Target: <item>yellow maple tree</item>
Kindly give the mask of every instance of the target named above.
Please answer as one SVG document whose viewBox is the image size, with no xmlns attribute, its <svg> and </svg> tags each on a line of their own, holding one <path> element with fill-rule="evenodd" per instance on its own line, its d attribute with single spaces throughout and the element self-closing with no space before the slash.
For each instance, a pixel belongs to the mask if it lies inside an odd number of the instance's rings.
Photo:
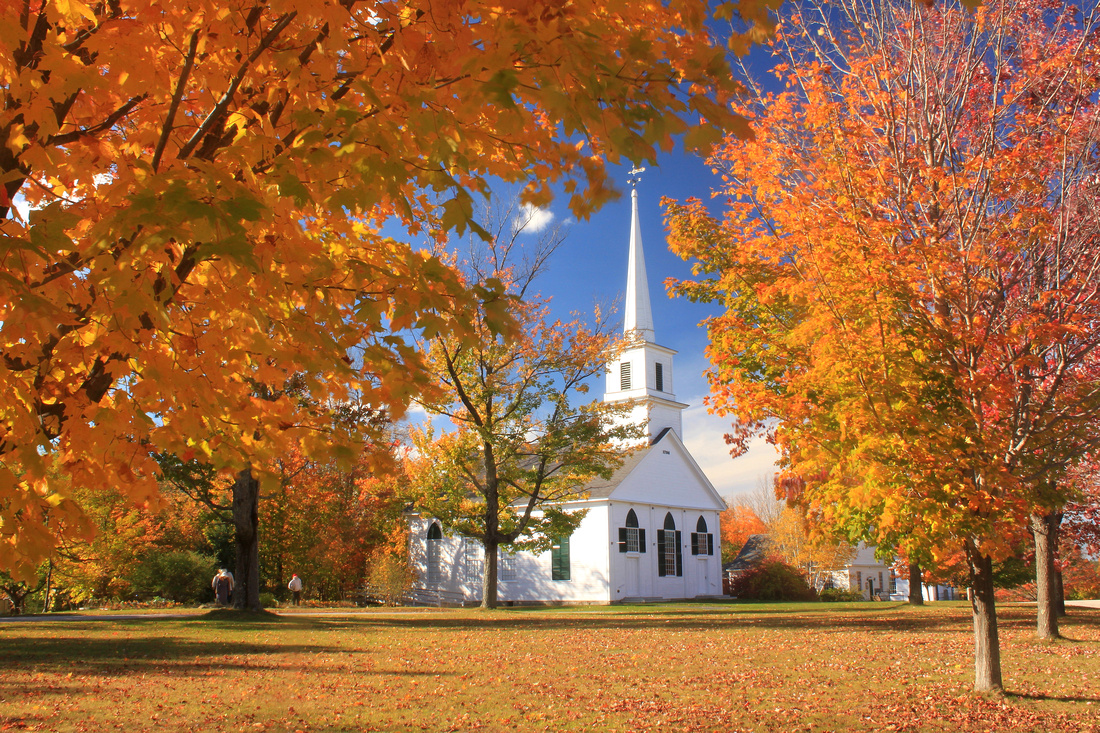
<svg viewBox="0 0 1100 733">
<path fill-rule="evenodd" d="M 441 261 L 380 233 L 384 224 L 439 238 L 471 228 L 472 203 L 495 180 L 524 183 L 526 202 L 545 203 L 557 185 L 580 216 L 615 195 L 604 174 L 605 161 L 648 160 L 682 134 L 688 146 L 703 148 L 736 119 L 726 103 L 737 88 L 707 24 L 707 4 L 699 0 L 613 5 L 593 0 L 436 1 L 354 0 L 111 0 L 29 0 L 0 5 L 0 391 L 6 397 L 0 409 L 0 567 L 24 574 L 50 549 L 61 526 L 79 534 L 92 529 L 49 472 L 53 465 L 76 486 L 113 486 L 138 502 L 155 500 L 154 450 L 198 457 L 229 473 L 267 464 L 266 457 L 297 444 L 311 454 L 330 454 L 355 444 L 355 434 L 334 434 L 328 407 L 354 400 L 398 416 L 426 380 L 405 334 L 417 329 L 461 335 L 469 319 L 455 316 L 499 294 L 466 286 Z"/>
</svg>

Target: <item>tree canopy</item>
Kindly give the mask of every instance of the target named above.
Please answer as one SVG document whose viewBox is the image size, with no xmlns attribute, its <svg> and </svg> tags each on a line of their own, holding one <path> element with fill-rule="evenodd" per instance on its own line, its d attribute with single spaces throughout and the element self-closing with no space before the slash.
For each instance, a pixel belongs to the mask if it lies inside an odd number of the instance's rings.
<svg viewBox="0 0 1100 733">
<path fill-rule="evenodd" d="M 362 0 L 273 1 L 29 0 L 0 6 L 0 385 L 5 400 L 0 408 L 0 566 L 28 575 L 62 531 L 91 532 L 65 486 L 113 486 L 137 502 L 156 500 L 154 451 L 199 458 L 223 472 L 258 470 L 298 446 L 313 457 L 352 457 L 358 435 L 332 427 L 331 409 L 353 401 L 397 417 L 428 379 L 406 333 L 469 333 L 465 313 L 499 296 L 499 290 L 469 287 L 436 258 L 381 233 L 382 224 L 438 238 L 472 228 L 473 203 L 493 178 L 526 184 L 526 201 L 543 204 L 557 184 L 581 217 L 615 194 L 604 178 L 605 161 L 651 159 L 681 134 L 689 147 L 706 146 L 718 127 L 737 122 L 725 104 L 736 90 L 700 0 L 608 6 L 601 3 Z M 763 8 L 746 1 L 749 17 Z"/>
<path fill-rule="evenodd" d="M 1100 210 L 1096 206 L 1098 151 L 1096 11 L 1043 2 L 989 2 L 972 14 L 955 4 L 846 2 L 801 5 L 781 22 L 774 45 L 784 92 L 761 95 L 738 110 L 750 118 L 754 140 L 729 139 L 711 162 L 725 179 L 726 215 L 716 221 L 699 201 L 673 205 L 669 212 L 674 249 L 697 260 L 698 279 L 676 287 L 683 296 L 722 303 L 726 312 L 709 322 L 712 406 L 741 420 L 735 445 L 756 431 L 766 432 L 781 447 L 787 493 L 825 525 L 921 559 L 965 550 L 975 594 L 978 688 L 1001 686 L 992 593 L 992 561 L 1011 552 L 1032 513 L 1066 500 L 1058 479 L 1096 443 L 1100 390 L 1096 377 L 1100 291 Z"/>
</svg>

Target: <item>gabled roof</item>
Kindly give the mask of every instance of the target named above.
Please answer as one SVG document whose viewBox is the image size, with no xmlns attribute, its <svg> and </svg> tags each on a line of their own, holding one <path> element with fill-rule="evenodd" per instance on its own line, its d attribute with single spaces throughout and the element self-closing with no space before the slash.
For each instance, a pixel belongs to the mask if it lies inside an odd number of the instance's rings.
<svg viewBox="0 0 1100 733">
<path fill-rule="evenodd" d="M 744 545 L 736 557 L 730 562 L 723 565 L 723 571 L 745 571 L 760 564 L 766 559 L 768 552 L 768 536 L 764 534 L 756 534 L 748 537 Z"/>
<path fill-rule="evenodd" d="M 618 499 L 626 501 L 641 501 L 647 503 L 678 505 L 683 493 L 678 496 L 676 492 L 694 492 L 696 503 L 687 505 L 710 506 L 719 510 L 725 507 L 725 503 L 688 451 L 677 434 L 669 428 L 665 428 L 653 438 L 650 444 L 629 455 L 609 479 L 596 478 L 581 489 L 587 493 L 589 499 Z M 660 473 L 663 454 L 674 456 L 683 480 L 668 488 L 673 491 L 665 496 L 644 496 L 650 489 L 641 490 L 638 478 L 630 478 L 646 461 L 651 464 L 649 469 Z M 622 487 L 623 492 L 615 496 Z"/>
</svg>

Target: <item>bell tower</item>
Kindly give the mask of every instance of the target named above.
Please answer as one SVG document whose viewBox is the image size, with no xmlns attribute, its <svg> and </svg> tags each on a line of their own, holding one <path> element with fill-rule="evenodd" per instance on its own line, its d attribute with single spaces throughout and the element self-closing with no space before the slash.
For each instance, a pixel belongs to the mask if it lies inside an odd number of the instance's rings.
<svg viewBox="0 0 1100 733">
<path fill-rule="evenodd" d="M 637 185 L 644 168 L 635 167 L 630 172 L 632 214 L 629 245 L 629 256 L 624 314 L 624 334 L 627 340 L 626 348 L 619 358 L 608 364 L 604 402 L 635 400 L 636 404 L 629 417 L 632 422 L 644 424 L 650 441 L 668 427 L 682 438 L 682 411 L 687 405 L 676 400 L 673 385 L 673 358 L 677 351 L 655 343 L 655 333 L 639 223 Z"/>
</svg>

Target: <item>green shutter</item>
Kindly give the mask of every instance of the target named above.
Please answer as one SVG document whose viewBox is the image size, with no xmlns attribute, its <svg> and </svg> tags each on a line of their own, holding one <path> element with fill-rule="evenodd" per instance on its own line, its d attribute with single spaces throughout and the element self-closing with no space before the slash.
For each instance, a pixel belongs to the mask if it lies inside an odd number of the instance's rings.
<svg viewBox="0 0 1100 733">
<path fill-rule="evenodd" d="M 714 536 L 711 532 L 706 535 L 707 541 L 707 555 L 714 555 Z"/>
<path fill-rule="evenodd" d="M 640 552 L 646 552 L 646 546 L 645 529 L 638 529 L 639 537 Z"/>
<path fill-rule="evenodd" d="M 681 532 L 677 529 L 675 532 L 676 554 L 675 558 L 676 566 L 676 576 L 683 576 L 682 563 Z"/>
<path fill-rule="evenodd" d="M 658 565 L 658 573 L 659 577 L 665 577 L 665 530 L 659 529 L 657 533 L 658 555 L 657 559 Z"/>
<path fill-rule="evenodd" d="M 627 552 L 627 528 L 623 527 L 619 527 L 619 552 L 623 553 Z"/>
<path fill-rule="evenodd" d="M 700 534 L 693 532 L 691 535 L 691 554 L 694 556 L 700 554 Z"/>
<path fill-rule="evenodd" d="M 552 546 L 551 551 L 552 573 L 552 580 L 570 580 L 570 539 L 568 536 L 560 539 L 556 546 Z"/>
</svg>

